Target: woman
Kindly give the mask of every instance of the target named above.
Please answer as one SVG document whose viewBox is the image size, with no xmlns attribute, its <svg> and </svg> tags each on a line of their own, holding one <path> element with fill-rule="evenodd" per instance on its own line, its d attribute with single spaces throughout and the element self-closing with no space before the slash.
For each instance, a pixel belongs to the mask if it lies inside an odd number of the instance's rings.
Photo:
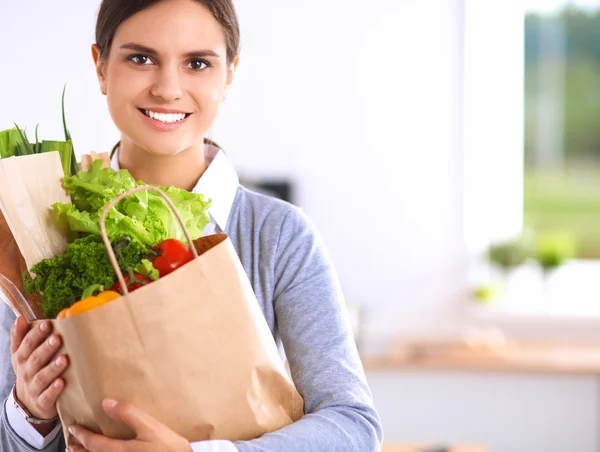
<svg viewBox="0 0 600 452">
<path fill-rule="evenodd" d="M 70 447 L 70 451 L 345 451 L 379 451 L 382 437 L 381 428 L 344 312 L 343 301 L 337 278 L 313 226 L 299 209 L 276 199 L 256 194 L 240 186 L 235 171 L 223 152 L 205 138 L 232 83 L 238 63 L 239 28 L 232 0 L 104 0 L 99 12 L 93 56 L 100 85 L 112 117 L 123 136 L 112 157 L 113 167 L 128 169 L 136 179 L 164 186 L 172 185 L 212 197 L 211 222 L 204 234 L 225 231 L 230 237 L 253 286 L 265 318 L 278 345 L 285 349 L 294 382 L 305 401 L 305 415 L 301 420 L 278 431 L 247 442 L 207 441 L 192 444 L 132 405 L 106 400 L 103 407 L 109 416 L 130 426 L 137 434 L 136 440 L 117 441 L 88 431 L 79 426 L 69 426 L 84 447 Z M 2 451 L 65 450 L 54 404 L 65 386 L 61 376 L 69 363 L 66 355 L 49 362 L 60 345 L 60 337 L 52 334 L 50 323 L 29 331 L 26 323 L 2 307 L 0 336 L 1 394 L 4 404 L 1 419 L 0 442 Z"/>
</svg>

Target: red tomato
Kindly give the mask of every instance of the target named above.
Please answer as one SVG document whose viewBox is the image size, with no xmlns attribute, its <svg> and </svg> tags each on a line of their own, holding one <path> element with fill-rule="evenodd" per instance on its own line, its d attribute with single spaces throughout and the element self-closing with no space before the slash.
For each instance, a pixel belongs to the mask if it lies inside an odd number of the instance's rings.
<svg viewBox="0 0 600 452">
<path fill-rule="evenodd" d="M 152 282 L 149 278 L 144 276 L 141 274 L 136 272 L 134 275 L 134 279 L 132 282 L 129 274 L 124 275 L 125 282 L 129 292 L 135 291 L 144 285 L 148 284 Z M 122 290 L 121 285 L 118 280 L 109 290 L 117 292 L 123 295 L 124 291 Z"/>
<path fill-rule="evenodd" d="M 153 265 L 158 271 L 161 278 L 193 260 L 193 255 L 187 245 L 176 239 L 166 239 L 153 248 L 159 255 L 151 261 Z"/>
</svg>

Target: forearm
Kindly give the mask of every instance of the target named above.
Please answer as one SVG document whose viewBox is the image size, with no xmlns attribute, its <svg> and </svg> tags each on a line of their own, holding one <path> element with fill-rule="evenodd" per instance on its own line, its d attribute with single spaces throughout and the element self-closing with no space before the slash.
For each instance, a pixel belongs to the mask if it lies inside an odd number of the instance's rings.
<svg viewBox="0 0 600 452">
<path fill-rule="evenodd" d="M 376 419 L 369 419 L 369 414 L 346 407 L 324 409 L 307 415 L 299 421 L 280 430 L 250 441 L 235 442 L 236 446 L 240 452 L 272 452 L 285 450 L 287 452 L 301 452 L 309 450 L 335 452 L 379 452 L 381 447 L 380 442 L 380 433 L 372 426 L 377 425 Z"/>
</svg>

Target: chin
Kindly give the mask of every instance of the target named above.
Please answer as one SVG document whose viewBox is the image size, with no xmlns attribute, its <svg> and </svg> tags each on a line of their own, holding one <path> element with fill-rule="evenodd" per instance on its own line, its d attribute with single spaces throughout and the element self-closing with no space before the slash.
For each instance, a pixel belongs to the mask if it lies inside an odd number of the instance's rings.
<svg viewBox="0 0 600 452">
<path fill-rule="evenodd" d="M 146 146 L 141 147 L 149 154 L 155 156 L 168 157 L 177 155 L 184 151 L 184 148 L 174 147 L 164 147 L 158 148 L 154 145 L 150 147 Z"/>
<path fill-rule="evenodd" d="M 140 140 L 135 142 L 137 143 L 138 147 L 144 150 L 149 154 L 153 156 L 158 156 L 163 157 L 174 156 L 179 154 L 189 147 L 189 145 L 185 145 L 181 143 L 174 143 L 173 140 L 162 140 L 162 143 L 158 140 L 147 142 Z"/>
</svg>

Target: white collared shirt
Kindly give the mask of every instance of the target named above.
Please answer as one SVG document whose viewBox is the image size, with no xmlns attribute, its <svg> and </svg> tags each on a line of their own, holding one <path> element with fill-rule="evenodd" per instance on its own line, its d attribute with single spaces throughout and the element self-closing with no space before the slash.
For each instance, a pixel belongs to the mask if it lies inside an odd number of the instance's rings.
<svg viewBox="0 0 600 452">
<path fill-rule="evenodd" d="M 209 235 L 224 231 L 226 226 L 239 184 L 239 178 L 232 164 L 223 151 L 214 145 L 205 145 L 205 156 L 208 167 L 192 191 L 194 193 L 201 194 L 212 200 L 209 210 L 210 222 L 203 231 L 203 235 Z M 11 391 L 5 406 L 9 423 L 15 432 L 32 447 L 38 449 L 44 449 L 58 434 L 61 430 L 60 424 L 49 434 L 45 438 L 19 413 L 14 405 L 14 399 Z M 206 441 L 191 443 L 192 452 L 237 452 L 237 448 L 230 441 Z M 111 167 L 116 170 L 120 170 L 117 150 L 111 160 Z"/>
</svg>

